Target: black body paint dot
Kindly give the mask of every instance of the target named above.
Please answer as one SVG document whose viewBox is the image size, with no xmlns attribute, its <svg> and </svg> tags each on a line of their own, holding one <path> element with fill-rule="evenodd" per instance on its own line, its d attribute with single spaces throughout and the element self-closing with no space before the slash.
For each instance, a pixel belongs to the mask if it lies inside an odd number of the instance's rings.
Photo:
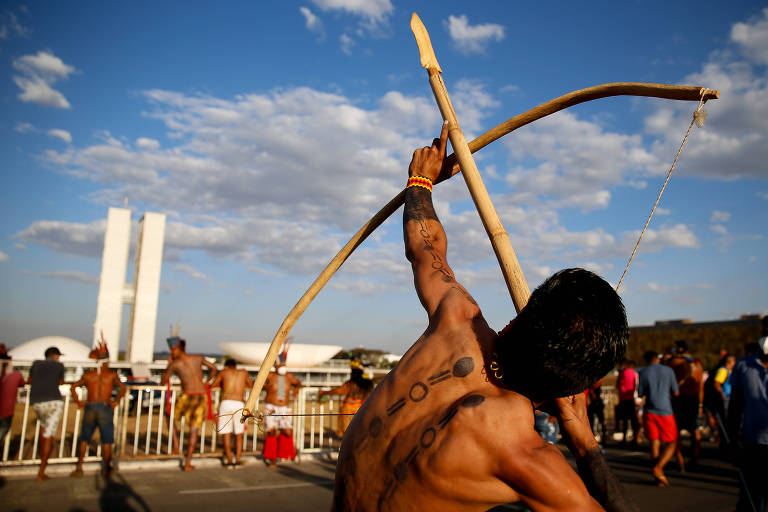
<svg viewBox="0 0 768 512">
<path fill-rule="evenodd" d="M 453 375 L 457 377 L 465 377 L 473 371 L 474 367 L 474 360 L 470 357 L 463 357 L 456 361 L 453 367 Z"/>
<path fill-rule="evenodd" d="M 483 395 L 470 395 L 463 400 L 461 404 L 462 407 L 475 407 L 479 405 L 484 402 L 485 398 Z"/>
<path fill-rule="evenodd" d="M 434 442 L 436 437 L 436 433 L 435 429 L 430 427 L 425 430 L 422 434 L 420 441 L 422 448 L 429 448 Z"/>
<path fill-rule="evenodd" d="M 410 390 L 409 395 L 412 401 L 417 402 L 421 401 L 426 397 L 428 393 L 428 389 L 426 385 L 422 382 L 418 382 L 413 384 Z"/>
<path fill-rule="evenodd" d="M 383 427 L 383 423 L 380 417 L 377 416 L 372 419 L 369 425 L 369 429 L 368 431 L 371 437 L 376 438 L 381 432 Z"/>
</svg>

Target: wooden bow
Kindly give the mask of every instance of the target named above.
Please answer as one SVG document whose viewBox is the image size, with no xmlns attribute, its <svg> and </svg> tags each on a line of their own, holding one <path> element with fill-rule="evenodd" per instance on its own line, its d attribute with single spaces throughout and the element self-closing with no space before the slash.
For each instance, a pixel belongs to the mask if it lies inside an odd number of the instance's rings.
<svg viewBox="0 0 768 512">
<path fill-rule="evenodd" d="M 719 91 L 702 87 L 628 82 L 618 82 L 599 85 L 574 91 L 539 105 L 496 126 L 468 143 L 468 150 L 473 153 L 517 129 L 556 112 L 581 103 L 607 97 L 626 95 L 688 101 L 699 101 L 719 98 Z M 255 380 L 251 393 L 244 408 L 242 421 L 254 416 L 256 402 L 281 346 L 291 329 L 320 291 L 356 248 L 404 203 L 405 189 L 390 201 L 358 230 L 316 278 L 282 322 L 273 339 Z M 437 183 L 449 178 L 460 172 L 457 156 L 451 153 L 445 160 L 445 167 L 451 169 L 451 173 L 444 173 L 445 178 L 438 180 Z"/>
</svg>

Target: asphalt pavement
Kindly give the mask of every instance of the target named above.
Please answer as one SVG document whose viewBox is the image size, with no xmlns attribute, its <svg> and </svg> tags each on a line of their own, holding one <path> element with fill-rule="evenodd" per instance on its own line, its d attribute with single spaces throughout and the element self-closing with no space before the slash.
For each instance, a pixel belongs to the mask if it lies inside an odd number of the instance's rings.
<svg viewBox="0 0 768 512">
<path fill-rule="evenodd" d="M 300 464 L 283 463 L 276 469 L 269 469 L 258 459 L 250 457 L 240 469 L 224 469 L 216 459 L 196 460 L 197 470 L 187 473 L 180 472 L 177 461 L 151 462 L 126 461 L 121 464 L 119 473 L 109 480 L 102 478 L 92 464 L 83 478 L 71 478 L 67 475 L 73 466 L 51 467 L 51 480 L 41 483 L 34 482 L 34 469 L 2 471 L 5 476 L 0 488 L 0 510 L 27 511 L 168 511 L 224 510 L 228 512 L 261 510 L 293 512 L 328 510 L 331 502 L 335 464 L 331 459 L 305 458 Z M 609 463 L 642 511 L 734 511 L 738 493 L 738 478 L 736 470 L 728 463 L 720 459 L 715 446 L 705 446 L 700 465 L 687 467 L 681 474 L 674 463 L 670 463 L 666 472 L 671 484 L 668 488 L 657 488 L 651 476 L 651 465 L 645 444 L 637 451 L 612 445 L 604 450 Z M 526 510 L 519 505 L 498 506 L 493 511 Z"/>
</svg>

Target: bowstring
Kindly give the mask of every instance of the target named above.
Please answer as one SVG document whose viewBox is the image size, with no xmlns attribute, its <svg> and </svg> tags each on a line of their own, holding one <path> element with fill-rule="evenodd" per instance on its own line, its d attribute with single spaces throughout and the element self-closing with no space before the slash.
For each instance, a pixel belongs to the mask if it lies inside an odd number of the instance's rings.
<svg viewBox="0 0 768 512">
<path fill-rule="evenodd" d="M 263 433 L 264 431 L 261 426 L 265 422 L 263 421 L 267 416 L 276 417 L 298 417 L 321 416 L 352 416 L 356 413 L 306 413 L 302 414 L 260 414 L 261 418 L 258 418 L 254 415 L 245 416 L 245 422 L 251 424 L 255 424 L 259 432 Z M 217 433 L 221 433 L 234 419 L 235 416 L 246 409 L 243 407 L 231 413 L 216 415 L 216 425 L 215 429 Z M 218 418 L 223 418 L 228 416 L 228 418 L 223 425 L 219 425 Z"/>
<path fill-rule="evenodd" d="M 621 285 L 635 256 L 641 241 L 659 204 L 662 195 L 665 190 L 683 149 L 695 123 L 699 127 L 703 126 L 704 122 L 707 118 L 707 111 L 702 109 L 706 101 L 705 96 L 709 89 L 702 88 L 700 92 L 700 99 L 697 107 L 693 114 L 690 124 L 679 148 L 676 155 L 649 215 L 634 247 L 627 263 L 615 289 L 617 293 Z"/>
</svg>

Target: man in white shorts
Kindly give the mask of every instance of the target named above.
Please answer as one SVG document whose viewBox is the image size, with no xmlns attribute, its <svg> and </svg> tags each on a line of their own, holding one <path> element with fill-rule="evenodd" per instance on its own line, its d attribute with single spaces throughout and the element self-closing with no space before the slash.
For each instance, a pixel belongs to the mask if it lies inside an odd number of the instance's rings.
<svg viewBox="0 0 768 512">
<path fill-rule="evenodd" d="M 30 400 L 41 426 L 40 431 L 41 438 L 40 447 L 40 454 L 41 462 L 36 481 L 41 482 L 49 479 L 45 472 L 52 445 L 53 437 L 58 429 L 63 411 L 63 400 L 58 387 L 64 383 L 64 376 L 65 370 L 63 364 L 59 362 L 61 353 L 57 347 L 50 347 L 45 352 L 45 360 L 38 360 L 33 363 L 29 373 L 28 383 L 31 385 Z"/>
<path fill-rule="evenodd" d="M 235 359 L 228 359 L 225 364 L 225 368 L 218 374 L 211 385 L 212 388 L 221 387 L 222 391 L 216 431 L 222 435 L 224 442 L 225 461 L 224 466 L 228 468 L 234 468 L 242 465 L 241 457 L 243 444 L 243 437 L 245 424 L 241 421 L 244 405 L 243 398 L 245 389 L 252 387 L 253 383 L 247 371 L 243 369 L 237 369 Z M 233 463 L 231 447 L 231 439 L 233 431 L 236 439 L 235 458 Z"/>
<path fill-rule="evenodd" d="M 263 456 L 265 464 L 273 468 L 277 466 L 277 459 L 294 460 L 296 456 L 293 438 L 292 422 L 290 402 L 295 398 L 297 392 L 301 387 L 300 381 L 292 374 L 287 372 L 285 364 L 286 355 L 284 351 L 275 364 L 276 372 L 270 373 L 263 387 L 267 394 L 265 402 L 265 418 L 266 432 Z"/>
</svg>

